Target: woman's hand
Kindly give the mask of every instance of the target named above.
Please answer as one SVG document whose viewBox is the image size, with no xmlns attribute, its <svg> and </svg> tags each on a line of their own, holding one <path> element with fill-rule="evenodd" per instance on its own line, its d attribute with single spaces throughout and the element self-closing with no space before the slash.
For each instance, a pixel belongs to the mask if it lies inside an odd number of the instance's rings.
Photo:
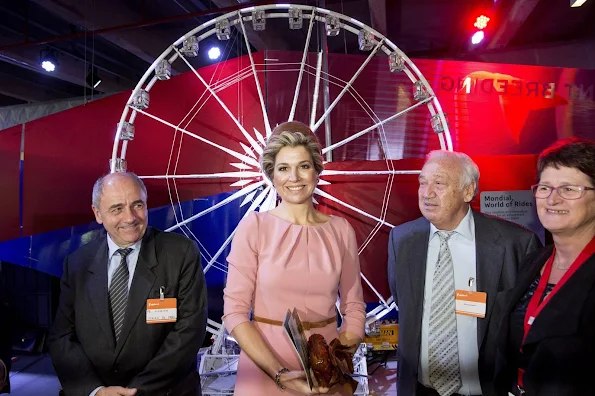
<svg viewBox="0 0 595 396">
<path fill-rule="evenodd" d="M 328 388 L 320 387 L 314 387 L 311 391 L 306 379 L 306 374 L 302 371 L 289 371 L 291 372 L 284 373 L 279 376 L 279 380 L 282 385 L 287 388 L 298 392 L 305 395 L 326 394 L 329 390 Z"/>
<path fill-rule="evenodd" d="M 349 347 L 349 352 L 355 354 L 362 340 L 360 337 L 355 334 L 348 332 L 342 332 L 339 336 L 339 341 L 340 341 L 342 345 Z"/>
</svg>

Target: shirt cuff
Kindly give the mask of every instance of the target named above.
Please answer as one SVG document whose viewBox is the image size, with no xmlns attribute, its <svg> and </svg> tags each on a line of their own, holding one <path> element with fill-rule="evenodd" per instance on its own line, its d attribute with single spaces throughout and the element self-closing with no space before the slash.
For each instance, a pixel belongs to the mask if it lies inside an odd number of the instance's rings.
<svg viewBox="0 0 595 396">
<path fill-rule="evenodd" d="M 98 387 L 92 391 L 89 395 L 90 396 L 95 396 L 100 389 L 104 388 L 104 386 L 99 386 L 101 387 Z"/>
</svg>

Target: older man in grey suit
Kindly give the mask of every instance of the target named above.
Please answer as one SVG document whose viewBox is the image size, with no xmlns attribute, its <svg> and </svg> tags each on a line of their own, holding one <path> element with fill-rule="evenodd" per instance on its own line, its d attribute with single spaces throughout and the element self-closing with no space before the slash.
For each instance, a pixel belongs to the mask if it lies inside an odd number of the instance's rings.
<svg viewBox="0 0 595 396">
<path fill-rule="evenodd" d="M 466 154 L 436 150 L 429 154 L 419 177 L 418 200 L 423 217 L 396 227 L 391 231 L 388 248 L 389 252 L 388 274 L 392 294 L 399 309 L 399 355 L 397 384 L 398 394 L 423 396 L 482 395 L 478 369 L 479 349 L 485 334 L 496 294 L 513 286 L 519 268 L 526 256 L 541 245 L 534 233 L 509 222 L 488 217 L 471 210 L 470 203 L 476 195 L 479 177 L 479 168 Z M 480 302 L 469 302 L 469 308 L 460 309 L 468 303 L 456 301 L 455 291 L 474 292 L 472 297 Z M 459 312 L 469 310 L 467 315 Z"/>
</svg>

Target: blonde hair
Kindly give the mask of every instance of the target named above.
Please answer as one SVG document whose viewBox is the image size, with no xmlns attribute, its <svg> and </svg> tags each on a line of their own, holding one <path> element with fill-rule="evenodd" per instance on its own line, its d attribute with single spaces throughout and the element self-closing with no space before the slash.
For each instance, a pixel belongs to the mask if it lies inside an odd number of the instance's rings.
<svg viewBox="0 0 595 396">
<path fill-rule="evenodd" d="M 319 174 L 323 171 L 322 149 L 320 143 L 308 126 L 300 122 L 293 121 L 280 124 L 273 131 L 267 142 L 260 159 L 261 168 L 268 179 L 272 181 L 276 156 L 282 148 L 303 146 L 307 149 L 311 156 L 315 171 Z"/>
</svg>

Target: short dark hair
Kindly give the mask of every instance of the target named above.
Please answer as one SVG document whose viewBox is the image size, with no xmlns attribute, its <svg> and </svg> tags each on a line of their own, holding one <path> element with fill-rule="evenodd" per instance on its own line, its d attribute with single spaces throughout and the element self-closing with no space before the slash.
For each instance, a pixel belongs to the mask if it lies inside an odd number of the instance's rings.
<svg viewBox="0 0 595 396">
<path fill-rule="evenodd" d="M 538 171 L 538 182 L 541 178 L 541 175 L 545 168 L 549 167 L 553 167 L 557 169 L 561 167 L 575 168 L 588 176 L 592 185 L 595 186 L 595 141 L 587 139 L 575 137 L 571 137 L 559 140 L 544 150 L 539 156 L 537 165 Z"/>
</svg>

